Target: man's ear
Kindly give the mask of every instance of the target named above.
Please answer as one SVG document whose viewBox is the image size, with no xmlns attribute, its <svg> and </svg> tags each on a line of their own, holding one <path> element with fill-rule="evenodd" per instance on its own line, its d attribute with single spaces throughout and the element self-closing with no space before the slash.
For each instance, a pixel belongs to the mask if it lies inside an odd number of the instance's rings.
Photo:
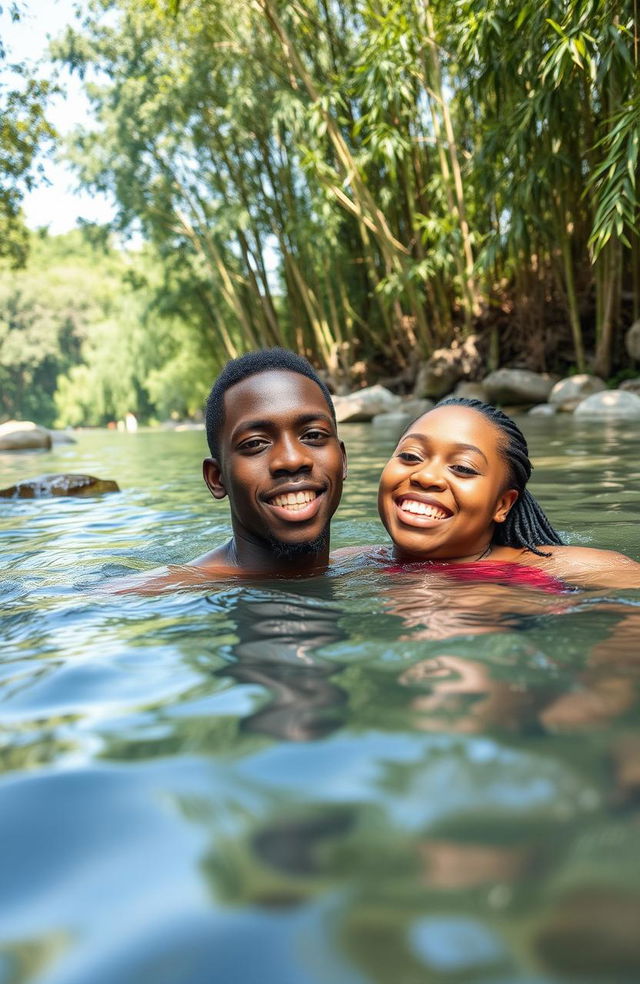
<svg viewBox="0 0 640 984">
<path fill-rule="evenodd" d="M 346 480 L 348 472 L 348 466 L 346 449 L 343 441 L 339 441 L 339 444 L 342 456 L 343 464 L 343 470 L 342 477 L 343 481 Z"/>
<path fill-rule="evenodd" d="M 493 518 L 493 522 L 502 523 L 507 519 L 509 513 L 519 496 L 517 489 L 507 489 L 501 495 L 497 503 Z"/>
<path fill-rule="evenodd" d="M 228 494 L 223 483 L 221 466 L 216 458 L 206 458 L 203 462 L 203 478 L 212 495 L 216 499 L 222 499 Z"/>
</svg>

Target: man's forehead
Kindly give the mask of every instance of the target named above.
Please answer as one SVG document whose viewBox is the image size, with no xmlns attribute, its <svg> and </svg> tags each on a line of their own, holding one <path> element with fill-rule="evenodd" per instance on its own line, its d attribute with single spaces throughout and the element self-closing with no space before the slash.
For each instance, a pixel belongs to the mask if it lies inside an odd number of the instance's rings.
<svg viewBox="0 0 640 984">
<path fill-rule="evenodd" d="M 314 380 L 300 373 L 288 370 L 274 369 L 253 374 L 229 387 L 224 396 L 224 430 L 228 433 L 238 425 L 244 418 L 265 417 L 276 420 L 292 413 L 307 415 L 311 412 L 323 417 L 331 418 L 331 412 L 321 388 Z"/>
</svg>

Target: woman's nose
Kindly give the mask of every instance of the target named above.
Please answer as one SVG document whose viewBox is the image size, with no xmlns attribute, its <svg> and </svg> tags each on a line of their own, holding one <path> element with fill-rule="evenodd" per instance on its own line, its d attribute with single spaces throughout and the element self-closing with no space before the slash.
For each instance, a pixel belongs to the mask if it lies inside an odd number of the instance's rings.
<svg viewBox="0 0 640 984">
<path fill-rule="evenodd" d="M 421 463 L 412 473 L 410 482 L 423 488 L 442 488 L 446 485 L 446 481 L 442 467 L 439 463 L 432 459 Z"/>
</svg>

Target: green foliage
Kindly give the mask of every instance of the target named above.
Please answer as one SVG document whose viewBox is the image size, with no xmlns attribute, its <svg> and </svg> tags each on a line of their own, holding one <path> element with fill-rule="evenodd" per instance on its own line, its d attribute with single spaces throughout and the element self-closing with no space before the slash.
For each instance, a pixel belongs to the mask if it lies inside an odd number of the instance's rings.
<svg viewBox="0 0 640 984">
<path fill-rule="evenodd" d="M 37 154 L 50 146 L 55 134 L 45 117 L 46 102 L 51 90 L 49 83 L 28 77 L 22 65 L 7 64 L 5 49 L 0 40 L 0 261 L 5 260 L 15 267 L 24 265 L 27 253 L 28 237 L 21 212 L 21 205 L 24 194 L 35 186 L 42 172 L 42 166 L 36 160 Z M 11 4 L 8 11 L 0 7 L 0 27 L 5 19 L 19 20 L 18 4 Z"/>
<path fill-rule="evenodd" d="M 14 325 L 3 337 L 13 375 L 2 391 L 22 406 L 36 374 L 51 401 L 55 365 L 59 385 L 55 402 L 60 422 L 100 423 L 131 410 L 143 417 L 197 412 L 212 376 L 225 360 L 251 347 L 285 344 L 309 355 L 336 385 L 350 382 L 350 367 L 356 362 L 371 375 L 410 371 L 420 357 L 460 336 L 514 298 L 516 335 L 533 368 L 584 368 L 592 356 L 606 377 L 617 334 L 640 309 L 638 162 L 640 91 L 632 0 L 604 4 L 585 0 L 429 0 L 299 0 L 255 0 L 235 5 L 218 0 L 91 0 L 85 24 L 53 44 L 54 57 L 85 77 L 98 124 L 75 134 L 69 153 L 86 188 L 110 192 L 118 204 L 118 228 L 139 230 L 148 246 L 127 256 L 83 239 L 80 252 L 95 258 L 100 270 L 74 293 L 95 309 L 64 334 L 57 313 L 47 329 L 44 315 L 24 293 L 19 322 L 25 361 L 19 387 Z M 561 353 L 562 338 L 548 367 L 544 326 L 550 302 L 562 306 L 574 352 Z M 29 339 L 43 336 L 41 364 L 28 364 Z"/>
<path fill-rule="evenodd" d="M 188 310 L 183 309 L 180 317 L 160 309 L 170 307 L 171 292 L 162 269 L 143 252 L 126 254 L 111 247 L 103 229 L 90 227 L 52 238 L 44 231 L 32 237 L 28 266 L 20 272 L 0 274 L 0 416 L 31 418 L 45 425 L 100 425 L 133 412 L 140 418 L 195 413 L 201 406 L 215 369 L 210 360 L 201 358 Z"/>
</svg>

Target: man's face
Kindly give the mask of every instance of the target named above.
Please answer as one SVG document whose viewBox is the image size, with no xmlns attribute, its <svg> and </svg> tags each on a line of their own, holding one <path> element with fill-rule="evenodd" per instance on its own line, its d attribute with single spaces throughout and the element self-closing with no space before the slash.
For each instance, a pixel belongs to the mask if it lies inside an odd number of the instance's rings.
<svg viewBox="0 0 640 984">
<path fill-rule="evenodd" d="M 340 500 L 346 469 L 345 447 L 338 439 L 335 425 L 322 391 L 314 381 L 298 373 L 284 370 L 271 370 L 255 374 L 230 387 L 224 397 L 225 416 L 219 443 L 220 460 L 206 459 L 204 468 L 205 480 L 215 498 L 229 497 L 235 540 L 260 549 L 281 547 L 284 554 L 298 552 L 322 540 Z"/>
</svg>

